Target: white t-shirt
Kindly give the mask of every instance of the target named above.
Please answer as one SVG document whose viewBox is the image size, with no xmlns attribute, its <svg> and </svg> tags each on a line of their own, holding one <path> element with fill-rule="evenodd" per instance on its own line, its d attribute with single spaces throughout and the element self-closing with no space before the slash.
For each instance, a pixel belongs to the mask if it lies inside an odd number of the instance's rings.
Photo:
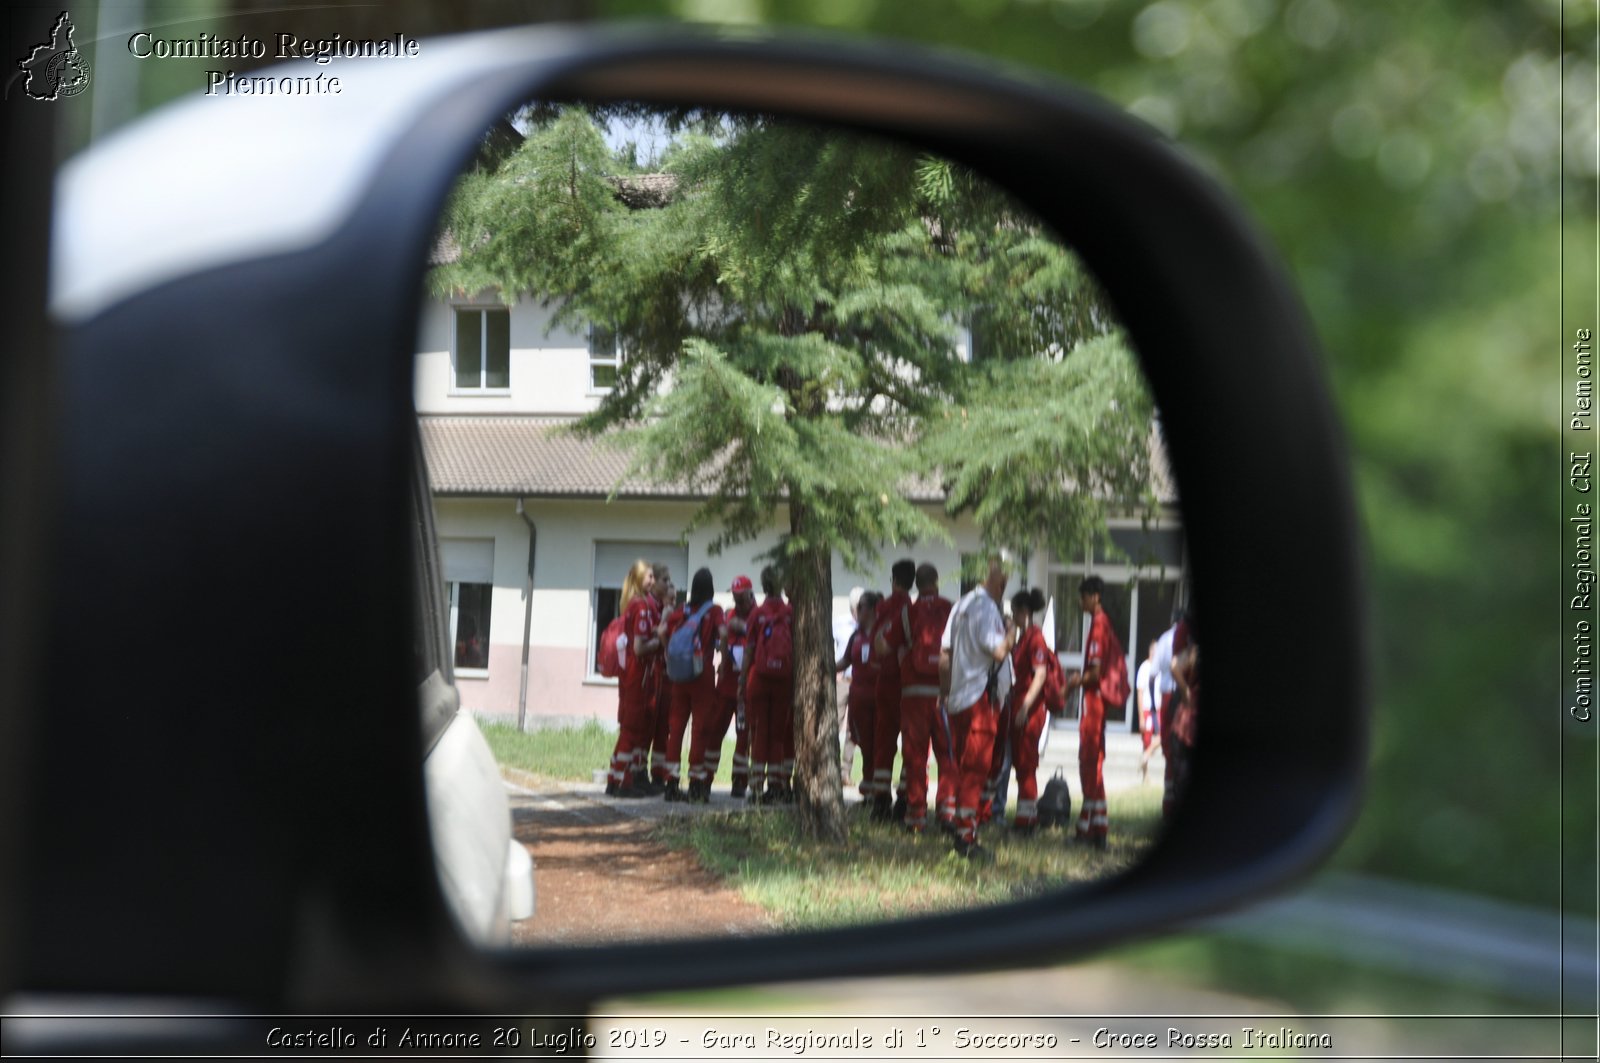
<svg viewBox="0 0 1600 1063">
<path fill-rule="evenodd" d="M 941 639 L 941 650 L 951 650 L 951 683 L 947 712 L 959 713 L 971 708 L 984 694 L 990 669 L 995 663 L 994 653 L 1005 641 L 1004 622 L 998 606 L 981 585 L 964 596 L 951 613 Z"/>
<path fill-rule="evenodd" d="M 1148 658 L 1140 662 L 1136 675 L 1136 693 L 1144 695 L 1136 703 L 1141 711 L 1152 711 L 1159 708 L 1160 693 L 1159 688 L 1159 667 Z"/>
<path fill-rule="evenodd" d="M 1160 695 L 1172 694 L 1176 689 L 1176 682 L 1172 675 L 1173 647 L 1176 626 L 1172 626 L 1158 638 L 1155 662 L 1158 673 L 1158 691 Z"/>
</svg>

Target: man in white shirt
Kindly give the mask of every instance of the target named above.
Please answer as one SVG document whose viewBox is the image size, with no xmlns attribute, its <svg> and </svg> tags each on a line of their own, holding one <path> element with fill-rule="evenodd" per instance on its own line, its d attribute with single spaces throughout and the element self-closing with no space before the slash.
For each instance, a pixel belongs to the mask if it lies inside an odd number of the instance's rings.
<svg viewBox="0 0 1600 1063">
<path fill-rule="evenodd" d="M 1154 751 L 1156 737 L 1160 729 L 1160 670 L 1157 662 L 1158 640 L 1153 640 L 1149 645 L 1146 659 L 1140 662 L 1136 675 L 1136 699 L 1142 736 L 1141 781 L 1147 779 L 1148 763 Z"/>
<path fill-rule="evenodd" d="M 940 679 L 951 733 L 952 755 L 957 767 L 955 852 L 972 862 L 993 863 L 993 856 L 977 842 L 977 810 L 987 778 L 998 726 L 998 705 L 991 700 L 987 689 L 992 668 L 1006 660 L 1014 639 L 1007 629 L 1000 610 L 1008 577 L 1001 557 L 990 557 L 987 579 L 967 594 L 952 611 L 941 638 Z"/>
</svg>

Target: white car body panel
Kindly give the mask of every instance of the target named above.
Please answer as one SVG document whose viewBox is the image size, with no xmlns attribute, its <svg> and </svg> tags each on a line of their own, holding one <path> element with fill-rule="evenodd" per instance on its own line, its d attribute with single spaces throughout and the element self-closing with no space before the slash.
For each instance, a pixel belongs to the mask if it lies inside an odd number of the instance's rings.
<svg viewBox="0 0 1600 1063">
<path fill-rule="evenodd" d="M 512 837 L 510 807 L 496 761 L 484 737 L 469 712 L 458 712 L 426 759 L 424 767 L 436 866 L 447 903 L 471 941 L 485 945 L 506 944 L 510 922 L 532 916 L 534 906 L 533 863 L 525 848 Z"/>
</svg>

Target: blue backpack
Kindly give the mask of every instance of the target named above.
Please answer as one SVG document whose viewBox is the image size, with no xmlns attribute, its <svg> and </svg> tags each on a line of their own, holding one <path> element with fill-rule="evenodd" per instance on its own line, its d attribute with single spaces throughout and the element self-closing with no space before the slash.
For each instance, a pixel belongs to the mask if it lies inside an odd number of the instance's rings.
<svg viewBox="0 0 1600 1063">
<path fill-rule="evenodd" d="M 689 616 L 682 625 L 674 631 L 668 642 L 666 657 L 667 676 L 670 680 L 676 682 L 690 682 L 700 677 L 704 670 L 705 658 L 700 642 L 700 624 L 714 603 L 708 600 L 701 608 Z"/>
</svg>

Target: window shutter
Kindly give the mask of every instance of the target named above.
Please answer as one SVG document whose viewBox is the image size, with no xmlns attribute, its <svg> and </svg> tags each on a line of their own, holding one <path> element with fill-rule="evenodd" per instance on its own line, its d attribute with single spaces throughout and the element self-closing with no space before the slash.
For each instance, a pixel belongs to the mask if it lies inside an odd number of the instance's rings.
<svg viewBox="0 0 1600 1063">
<path fill-rule="evenodd" d="M 641 558 L 651 562 L 665 562 L 669 567 L 674 581 L 681 587 L 688 588 L 690 575 L 687 571 L 687 548 L 674 543 L 648 542 L 635 541 L 625 542 L 596 541 L 595 546 L 594 586 L 620 589 L 629 569 L 635 561 Z M 731 572 L 723 582 L 731 582 Z"/>
<path fill-rule="evenodd" d="M 494 539 L 440 539 L 440 549 L 443 575 L 445 582 L 460 583 L 493 584 Z"/>
</svg>

